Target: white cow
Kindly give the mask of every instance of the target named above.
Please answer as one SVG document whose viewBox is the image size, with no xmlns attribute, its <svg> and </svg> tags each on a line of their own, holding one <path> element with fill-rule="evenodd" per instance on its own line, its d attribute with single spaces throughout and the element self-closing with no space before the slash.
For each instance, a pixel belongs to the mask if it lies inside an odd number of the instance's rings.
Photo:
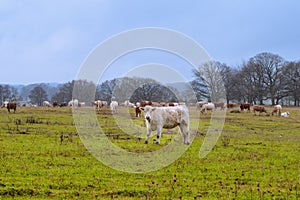
<svg viewBox="0 0 300 200">
<path fill-rule="evenodd" d="M 281 117 L 288 117 L 290 114 L 288 111 L 287 112 L 281 113 Z"/>
<path fill-rule="evenodd" d="M 275 112 L 277 116 L 280 116 L 281 115 L 282 107 L 281 105 L 276 105 L 273 107 L 272 116 Z"/>
<path fill-rule="evenodd" d="M 49 101 L 43 101 L 42 105 L 45 107 L 51 107 L 51 105 Z"/>
<path fill-rule="evenodd" d="M 110 106 L 111 112 L 112 114 L 116 113 L 118 105 L 118 102 L 116 101 L 111 101 Z"/>
<path fill-rule="evenodd" d="M 135 107 L 134 103 L 131 103 L 130 101 L 129 106 L 130 108 L 134 108 Z"/>
<path fill-rule="evenodd" d="M 159 107 L 146 106 L 141 108 L 145 113 L 145 119 L 147 130 L 145 144 L 147 144 L 152 131 L 157 131 L 157 137 L 156 144 L 160 144 L 160 140 L 162 132 L 162 128 L 169 129 L 176 128 L 174 127 L 179 126 L 183 139 L 184 144 L 190 144 L 189 121 L 189 114 L 188 110 L 186 106 L 166 107 Z"/>
<path fill-rule="evenodd" d="M 6 109 L 9 102 L 8 101 L 4 101 L 2 104 L 2 107 L 0 108 L 4 108 L 5 107 Z"/>
<path fill-rule="evenodd" d="M 79 103 L 80 102 L 76 99 L 72 99 L 72 100 L 68 102 L 68 105 L 73 108 L 74 107 L 78 107 Z"/>
<path fill-rule="evenodd" d="M 214 112 L 215 110 L 215 105 L 212 103 L 205 103 L 207 104 L 203 104 L 201 109 L 201 113 L 206 113 L 207 110 L 211 110 L 211 112 Z"/>
<path fill-rule="evenodd" d="M 123 103 L 121 104 L 127 108 L 130 107 L 130 108 L 134 108 L 135 105 L 128 100 L 127 100 Z"/>
<path fill-rule="evenodd" d="M 85 102 L 79 102 L 78 106 L 81 107 L 85 107 L 86 103 L 85 105 Z"/>
</svg>

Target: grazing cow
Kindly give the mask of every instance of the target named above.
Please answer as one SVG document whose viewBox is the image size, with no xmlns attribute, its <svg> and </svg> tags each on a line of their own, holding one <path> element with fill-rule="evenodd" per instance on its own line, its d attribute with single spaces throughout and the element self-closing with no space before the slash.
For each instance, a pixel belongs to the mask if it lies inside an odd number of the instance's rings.
<svg viewBox="0 0 300 200">
<path fill-rule="evenodd" d="M 100 111 L 101 108 L 107 106 L 107 102 L 105 101 L 97 100 L 93 102 L 93 106 L 94 104 L 98 112 L 99 111 Z"/>
<path fill-rule="evenodd" d="M 69 101 L 68 106 L 74 108 L 74 107 L 78 107 L 79 103 L 80 102 L 76 99 L 71 99 L 73 100 Z"/>
<path fill-rule="evenodd" d="M 78 105 L 80 107 L 85 107 L 86 103 L 85 105 L 85 102 L 79 102 Z"/>
<path fill-rule="evenodd" d="M 175 106 L 176 103 L 170 102 L 169 101 L 168 106 Z M 178 104 L 177 103 L 177 105 L 178 105 Z"/>
<path fill-rule="evenodd" d="M 135 107 L 134 103 L 131 103 L 130 101 L 129 106 L 130 108 L 134 108 Z"/>
<path fill-rule="evenodd" d="M 129 105 L 129 100 L 127 100 L 125 101 L 123 102 L 125 103 L 121 103 L 121 106 L 128 107 Z"/>
<path fill-rule="evenodd" d="M 225 102 L 215 102 L 214 104 L 216 109 L 219 108 L 222 110 L 225 108 L 224 103 Z"/>
<path fill-rule="evenodd" d="M 139 106 L 135 106 L 135 111 L 136 117 L 140 117 L 141 115 L 141 110 Z"/>
<path fill-rule="evenodd" d="M 141 108 L 145 113 L 145 119 L 147 130 L 145 144 L 147 144 L 152 131 L 156 130 L 157 134 L 157 137 L 156 144 L 160 144 L 160 140 L 163 128 L 167 129 L 171 129 L 176 127 L 179 126 L 183 139 L 184 144 L 190 144 L 189 121 L 189 114 L 188 110 L 186 106 L 166 107 L 159 107 L 146 106 Z"/>
<path fill-rule="evenodd" d="M 290 114 L 288 111 L 287 112 L 281 113 L 281 117 L 288 117 Z"/>
<path fill-rule="evenodd" d="M 112 114 L 116 113 L 118 105 L 118 102 L 116 101 L 111 101 L 110 105 L 110 109 Z"/>
<path fill-rule="evenodd" d="M 16 112 L 17 103 L 15 102 L 3 102 L 1 108 L 6 107 L 8 111 L 9 114 L 10 112 L 10 110 L 13 109 L 15 114 Z"/>
<path fill-rule="evenodd" d="M 240 106 L 241 111 L 244 111 L 244 109 L 247 109 L 249 113 L 250 111 L 251 104 L 249 103 L 241 103 Z"/>
<path fill-rule="evenodd" d="M 277 116 L 280 116 L 281 115 L 282 107 L 281 105 L 276 105 L 273 107 L 272 116 L 275 112 Z"/>
<path fill-rule="evenodd" d="M 42 105 L 44 106 L 42 107 L 51 107 L 51 105 L 49 101 L 43 101 Z"/>
<path fill-rule="evenodd" d="M 203 105 L 202 104 L 202 109 L 200 111 L 202 114 L 207 112 L 207 110 L 211 110 L 209 111 L 214 112 L 215 110 L 215 105 L 212 103 L 207 103 Z"/>
<path fill-rule="evenodd" d="M 235 103 L 228 103 L 227 106 L 228 110 L 229 109 L 236 107 L 238 105 Z"/>
<path fill-rule="evenodd" d="M 66 107 L 67 106 L 67 102 L 63 102 L 59 104 L 59 107 Z"/>
<path fill-rule="evenodd" d="M 128 107 L 129 107 L 133 108 L 134 106 L 135 105 L 128 100 L 127 100 L 123 103 L 121 104 L 127 108 Z"/>
<path fill-rule="evenodd" d="M 264 106 L 256 105 L 253 106 L 253 112 L 255 116 L 256 112 L 256 111 L 260 113 L 259 114 L 263 113 L 263 112 L 267 114 L 267 112 Z"/>
<path fill-rule="evenodd" d="M 199 101 L 201 102 L 197 102 L 196 105 L 196 110 L 201 110 L 201 109 L 204 104 L 208 104 L 207 103 L 206 101 Z"/>
<path fill-rule="evenodd" d="M 152 105 L 152 102 L 150 101 L 141 100 L 140 102 L 140 106 L 143 107 L 145 107 L 147 105 Z"/>
<path fill-rule="evenodd" d="M 168 105 L 167 104 L 166 102 L 160 102 L 160 104 L 159 102 L 160 106 L 164 107 Z"/>
<path fill-rule="evenodd" d="M 108 102 L 106 101 L 102 101 L 104 107 L 107 107 L 108 106 Z"/>
<path fill-rule="evenodd" d="M 175 106 L 176 103 L 170 102 L 166 104 L 168 105 L 166 106 Z M 178 104 L 177 103 L 177 105 L 178 105 Z"/>
</svg>

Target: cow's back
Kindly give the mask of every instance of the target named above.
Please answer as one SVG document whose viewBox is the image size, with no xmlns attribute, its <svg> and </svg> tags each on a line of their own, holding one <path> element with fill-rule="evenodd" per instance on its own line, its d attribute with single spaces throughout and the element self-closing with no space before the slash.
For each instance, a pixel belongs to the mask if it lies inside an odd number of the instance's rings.
<svg viewBox="0 0 300 200">
<path fill-rule="evenodd" d="M 184 106 L 177 106 L 175 107 L 163 107 L 162 110 L 164 110 L 164 114 L 163 118 L 164 122 L 164 128 L 173 128 L 181 124 L 187 124 L 189 123 L 188 118 L 189 120 L 189 116 L 187 108 Z"/>
</svg>

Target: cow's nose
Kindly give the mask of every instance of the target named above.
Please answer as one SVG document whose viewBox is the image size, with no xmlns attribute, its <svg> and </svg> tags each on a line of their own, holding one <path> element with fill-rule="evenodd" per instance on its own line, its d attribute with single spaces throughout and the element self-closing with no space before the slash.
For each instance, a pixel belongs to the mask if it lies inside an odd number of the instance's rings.
<svg viewBox="0 0 300 200">
<path fill-rule="evenodd" d="M 149 123 L 150 121 L 150 117 L 148 116 L 146 116 L 146 119 Z"/>
</svg>

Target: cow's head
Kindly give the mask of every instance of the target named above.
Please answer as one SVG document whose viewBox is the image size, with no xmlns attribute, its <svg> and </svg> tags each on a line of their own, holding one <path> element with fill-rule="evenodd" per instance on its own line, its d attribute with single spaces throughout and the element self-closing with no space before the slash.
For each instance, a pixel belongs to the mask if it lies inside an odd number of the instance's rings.
<svg viewBox="0 0 300 200">
<path fill-rule="evenodd" d="M 144 107 L 140 107 L 141 110 L 144 111 L 145 115 L 144 113 L 145 119 L 146 120 L 150 123 L 151 121 L 151 113 L 157 108 L 155 107 L 150 106 L 146 106 Z"/>
<path fill-rule="evenodd" d="M 4 103 L 3 101 L 1 108 L 5 108 L 3 107 L 7 108 L 8 102 L 6 100 Z"/>
</svg>

